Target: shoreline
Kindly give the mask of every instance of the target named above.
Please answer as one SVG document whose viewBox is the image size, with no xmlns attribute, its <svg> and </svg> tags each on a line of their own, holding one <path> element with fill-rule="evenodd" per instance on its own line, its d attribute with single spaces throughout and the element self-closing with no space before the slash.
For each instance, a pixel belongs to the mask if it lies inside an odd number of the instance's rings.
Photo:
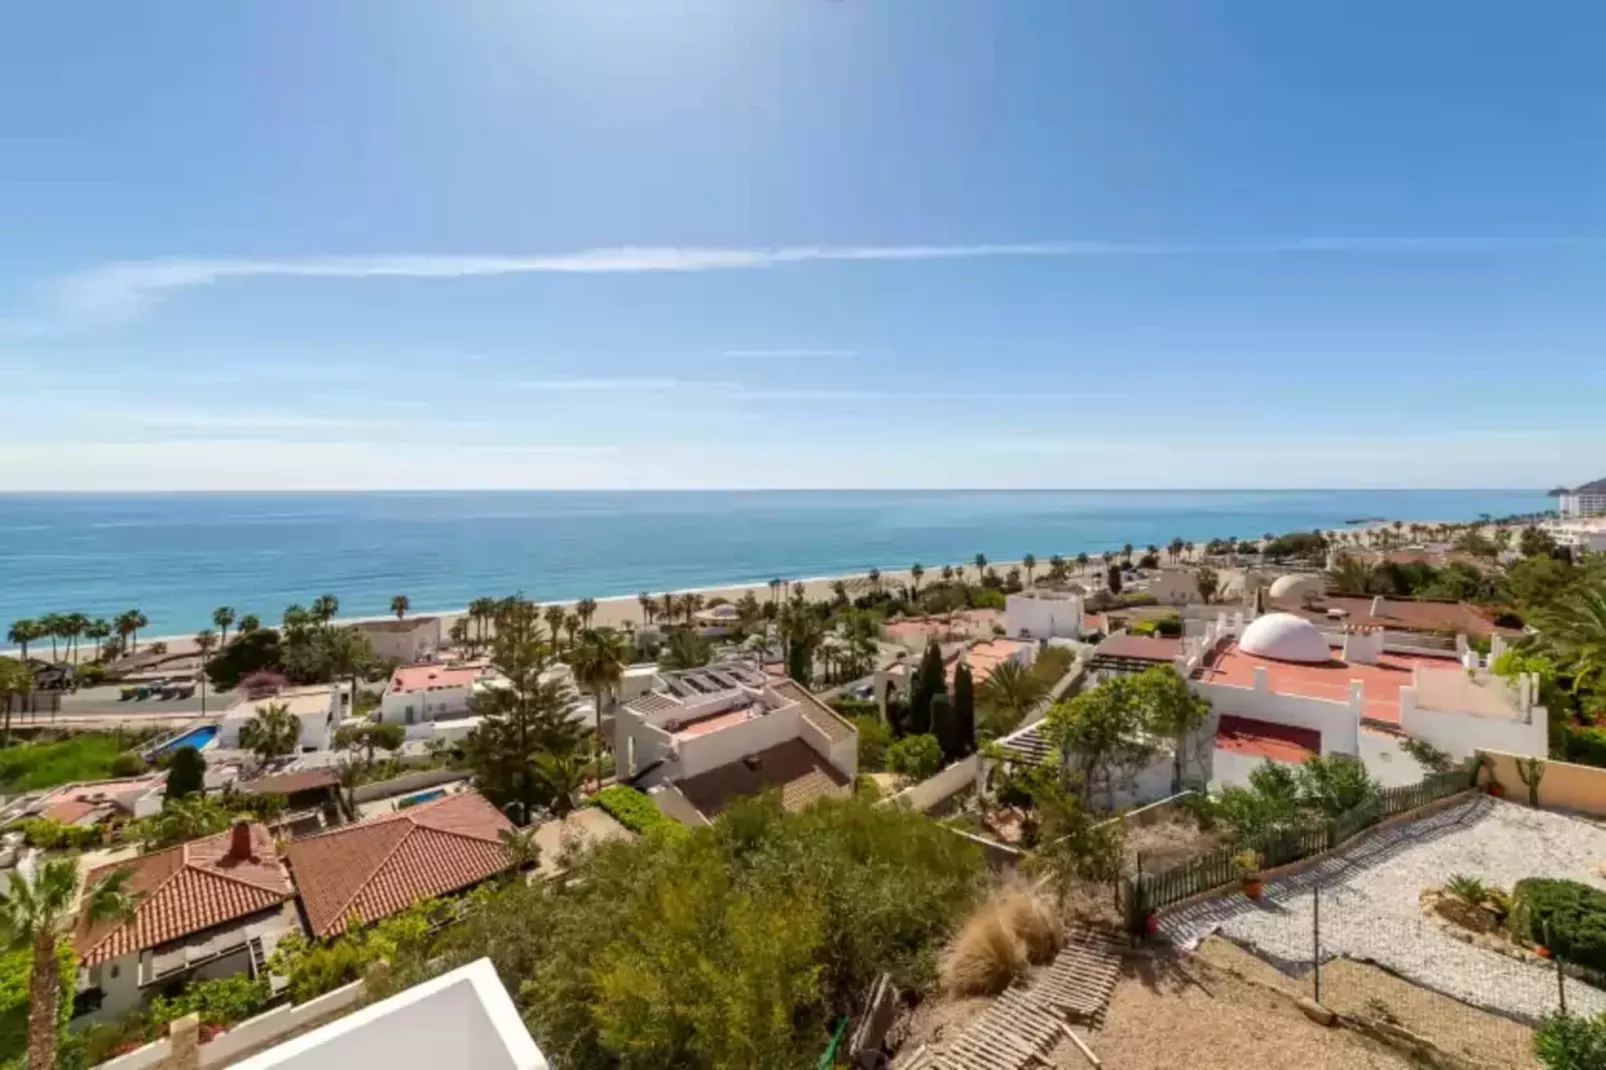
<svg viewBox="0 0 1606 1070">
<path fill-rule="evenodd" d="M 734 602 L 750 590 L 761 603 L 771 597 L 767 580 L 761 581 L 678 588 L 652 588 L 647 591 L 655 600 L 666 594 L 698 594 L 708 599 L 719 598 Z M 592 620 L 593 627 L 620 627 L 626 622 L 643 623 L 638 593 L 595 598 L 597 608 Z M 814 600 L 832 597 L 835 582 L 868 583 L 869 571 L 806 577 L 786 577 L 784 590 L 799 582 L 805 586 L 805 597 Z M 170 654 L 180 654 L 193 650 L 195 633 L 140 636 L 139 643 L 141 650 L 156 642 L 166 643 Z M 447 609 L 408 609 L 407 618 L 440 618 L 443 631 L 468 614 L 466 606 Z M 1325 536 L 1360 533 L 1393 527 L 1395 519 L 1364 522 L 1320 529 Z M 1174 562 L 1169 561 L 1164 545 L 1159 548 L 1162 565 L 1197 566 L 1207 540 L 1195 540 L 1195 552 L 1190 556 L 1186 551 Z M 333 624 L 348 625 L 396 620 L 394 613 L 335 617 Z M 909 568 L 878 569 L 883 584 L 906 585 L 912 579 Z M 1095 574 L 1103 569 L 1101 553 L 1090 553 L 1087 573 L 1077 571 L 1072 555 L 1065 555 L 1073 576 Z M 1002 574 L 1023 564 L 1018 560 L 989 560 L 987 567 Z M 940 581 L 942 563 L 924 567 L 922 586 Z M 571 612 L 583 598 L 537 602 L 541 607 L 560 606 Z M 1473 521 L 1439 521 L 1401 520 L 1404 526 L 1477 523 Z M 1034 576 L 1040 577 L 1048 571 L 1048 556 L 1038 558 Z M 17 647 L 0 648 L 0 655 L 16 656 Z M 263 627 L 280 628 L 280 622 L 263 620 Z M 31 644 L 31 654 L 37 658 L 41 641 Z M 974 574 L 974 562 L 965 562 L 964 572 Z M 1134 557 L 1147 548 L 1134 543 Z"/>
</svg>

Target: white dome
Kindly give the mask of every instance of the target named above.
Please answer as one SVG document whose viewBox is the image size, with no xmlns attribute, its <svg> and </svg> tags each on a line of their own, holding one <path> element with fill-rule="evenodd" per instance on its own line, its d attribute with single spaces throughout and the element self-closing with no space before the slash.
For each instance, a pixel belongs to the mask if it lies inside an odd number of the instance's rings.
<svg viewBox="0 0 1606 1070">
<path fill-rule="evenodd" d="M 1269 597 L 1276 599 L 1295 599 L 1310 595 L 1319 595 L 1324 592 L 1320 575 L 1283 575 L 1273 582 L 1269 591 Z"/>
<path fill-rule="evenodd" d="M 1247 653 L 1283 661 L 1302 663 L 1323 663 L 1334 659 L 1329 645 L 1319 630 L 1310 621 L 1292 614 L 1275 612 L 1257 618 L 1245 630 L 1239 641 L 1239 647 Z"/>
</svg>

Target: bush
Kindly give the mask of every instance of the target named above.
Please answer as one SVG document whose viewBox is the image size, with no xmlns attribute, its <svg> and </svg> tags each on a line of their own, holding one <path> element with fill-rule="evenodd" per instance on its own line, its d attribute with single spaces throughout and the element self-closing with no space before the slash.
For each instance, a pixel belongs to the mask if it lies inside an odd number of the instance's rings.
<svg viewBox="0 0 1606 1070">
<path fill-rule="evenodd" d="M 893 742 L 891 729 L 878 713 L 870 713 L 854 718 L 854 723 L 858 736 L 858 769 L 862 772 L 879 772 L 884 770 L 888 751 Z"/>
<path fill-rule="evenodd" d="M 887 751 L 887 769 L 916 782 L 932 777 L 943 768 L 944 758 L 942 748 L 935 736 L 927 735 L 908 736 L 892 744 Z"/>
<path fill-rule="evenodd" d="M 1062 931 L 1050 908 L 1037 897 L 1021 890 L 1004 890 L 978 907 L 969 917 L 943 959 L 943 984 L 953 995 L 997 995 L 1033 964 L 1048 962 L 1059 951 Z"/>
<path fill-rule="evenodd" d="M 1546 947 L 1561 960 L 1606 972 L 1606 893 L 1578 881 L 1549 878 L 1527 878 L 1517 883 L 1512 894 L 1513 905 L 1509 923 L 1514 934 L 1532 944 Z"/>
<path fill-rule="evenodd" d="M 1004 591 L 993 587 L 971 587 L 968 593 L 968 599 L 970 608 L 1003 610 L 1006 606 L 1007 597 Z"/>
<path fill-rule="evenodd" d="M 1533 1051 L 1540 1064 L 1548 1070 L 1599 1070 L 1606 1067 L 1606 1013 L 1591 1017 L 1570 1014 L 1564 1011 L 1546 1015 L 1533 1038 Z"/>
<path fill-rule="evenodd" d="M 227 1026 L 244 1021 L 260 1013 L 270 998 L 269 985 L 265 976 L 254 979 L 243 973 L 235 976 L 192 982 L 177 996 L 169 999 L 159 996 L 152 1000 L 146 1011 L 146 1018 L 153 1032 L 159 1033 L 165 1024 L 191 1013 L 198 1014 L 202 1025 Z"/>
<path fill-rule="evenodd" d="M 1136 636 L 1149 637 L 1157 634 L 1159 627 L 1159 622 L 1155 620 L 1141 620 L 1134 623 L 1129 630 L 1130 634 Z"/>
<path fill-rule="evenodd" d="M 61 824 L 42 818 L 28 818 L 17 824 L 29 845 L 44 850 L 64 849 L 82 850 L 102 845 L 105 839 L 102 829 L 97 825 L 83 826 Z"/>
<path fill-rule="evenodd" d="M 117 755 L 110 764 L 109 771 L 113 777 L 122 778 L 139 776 L 148 770 L 148 765 L 140 755 L 132 751 L 127 751 Z"/>
<path fill-rule="evenodd" d="M 592 802 L 633 832 L 644 834 L 656 828 L 680 827 L 677 822 L 663 814 L 646 794 L 624 785 L 611 785 L 597 793 Z"/>
<path fill-rule="evenodd" d="M 25 1055 L 28 1043 L 29 985 L 32 966 L 32 947 L 7 952 L 0 956 L 0 1065 L 11 1065 L 11 1061 Z M 58 1036 L 65 1031 L 72 1014 L 77 980 L 77 957 L 71 941 L 63 939 L 58 942 L 57 953 L 62 994 L 58 1006 Z"/>
<path fill-rule="evenodd" d="M 1567 761 L 1597 767 L 1606 767 L 1606 728 L 1596 725 L 1584 725 L 1568 722 L 1563 727 L 1561 742 L 1562 757 Z"/>
</svg>

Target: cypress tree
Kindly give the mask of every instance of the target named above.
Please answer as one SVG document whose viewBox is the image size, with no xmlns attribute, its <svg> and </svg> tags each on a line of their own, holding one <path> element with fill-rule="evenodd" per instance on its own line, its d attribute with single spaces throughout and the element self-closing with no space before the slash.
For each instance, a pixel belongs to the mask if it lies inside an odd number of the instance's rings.
<svg viewBox="0 0 1606 1070">
<path fill-rule="evenodd" d="M 186 746 L 175 750 L 171 761 L 165 792 L 168 799 L 180 799 L 202 792 L 207 765 L 204 755 L 193 746 Z"/>
<path fill-rule="evenodd" d="M 928 644 L 911 689 L 909 717 L 909 730 L 911 734 L 929 734 L 931 730 L 931 702 L 939 693 L 946 694 L 945 670 L 940 648 L 934 640 Z"/>
<path fill-rule="evenodd" d="M 954 757 L 962 757 L 975 751 L 975 700 L 973 678 L 967 663 L 962 662 L 956 667 L 953 694 L 953 708 L 958 740 L 958 752 Z"/>
<path fill-rule="evenodd" d="M 936 737 L 941 748 L 946 762 L 952 762 L 960 756 L 960 743 L 954 707 L 948 695 L 944 692 L 934 696 L 931 703 L 932 734 Z"/>
</svg>

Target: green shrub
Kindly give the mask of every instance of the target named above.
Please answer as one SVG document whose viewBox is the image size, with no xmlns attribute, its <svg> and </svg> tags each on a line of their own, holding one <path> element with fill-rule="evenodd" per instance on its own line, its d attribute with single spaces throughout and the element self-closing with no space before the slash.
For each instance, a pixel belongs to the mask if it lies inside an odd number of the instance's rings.
<svg viewBox="0 0 1606 1070">
<path fill-rule="evenodd" d="M 968 592 L 968 600 L 971 608 L 1003 610 L 1006 606 L 1007 597 L 1004 591 L 990 587 L 971 587 Z"/>
<path fill-rule="evenodd" d="M 612 785 L 599 791 L 593 800 L 596 805 L 633 832 L 644 834 L 654 829 L 679 826 L 677 822 L 663 814 L 646 794 L 624 785 Z"/>
<path fill-rule="evenodd" d="M 1509 923 L 1515 934 L 1533 944 L 1547 947 L 1562 960 L 1606 972 L 1606 893 L 1578 881 L 1549 878 L 1527 878 L 1517 883 L 1512 894 L 1513 905 Z"/>
<path fill-rule="evenodd" d="M 1564 725 L 1561 740 L 1562 757 L 1567 761 L 1597 767 L 1606 767 L 1606 728 L 1595 725 L 1581 725 L 1569 722 Z"/>
<path fill-rule="evenodd" d="M 886 754 L 893 741 L 891 728 L 876 712 L 853 718 L 858 737 L 858 769 L 862 772 L 879 772 L 885 770 Z"/>
<path fill-rule="evenodd" d="M 148 765 L 139 754 L 132 751 L 127 751 L 117 755 L 110 764 L 110 772 L 113 777 L 120 778 L 139 776 L 147 771 Z"/>
<path fill-rule="evenodd" d="M 944 757 L 941 746 L 935 736 L 927 734 L 903 737 L 887 749 L 887 766 L 889 770 L 917 782 L 928 778 L 943 769 Z"/>
<path fill-rule="evenodd" d="M 254 979 L 243 973 L 235 976 L 192 982 L 177 996 L 170 999 L 159 996 L 152 1000 L 146 1011 L 147 1020 L 154 1033 L 171 1021 L 191 1013 L 199 1014 L 201 1024 L 229 1026 L 260 1014 L 270 998 L 267 976 Z"/>
<path fill-rule="evenodd" d="M 1545 1017 L 1533 1038 L 1533 1051 L 1540 1064 L 1548 1070 L 1598 1070 L 1606 1066 L 1606 1013 L 1592 1017 L 1556 1012 Z"/>
<path fill-rule="evenodd" d="M 1148 637 L 1156 635 L 1158 631 L 1159 622 L 1155 620 L 1142 620 L 1133 624 L 1129 629 L 1131 634 L 1135 636 L 1139 636 Z"/>
<path fill-rule="evenodd" d="M 0 955 L 0 1065 L 8 1065 L 25 1054 L 28 1043 L 29 987 L 32 964 L 32 948 L 23 948 Z M 58 1033 L 65 1031 L 72 1014 L 73 998 L 77 983 L 77 962 L 75 950 L 70 940 L 60 940 L 57 949 L 62 994 L 58 1007 Z"/>
<path fill-rule="evenodd" d="M 27 843 L 42 850 L 70 849 L 82 850 L 102 845 L 105 838 L 100 826 L 81 826 L 62 824 L 42 818 L 28 818 L 16 825 L 23 833 Z"/>
</svg>

